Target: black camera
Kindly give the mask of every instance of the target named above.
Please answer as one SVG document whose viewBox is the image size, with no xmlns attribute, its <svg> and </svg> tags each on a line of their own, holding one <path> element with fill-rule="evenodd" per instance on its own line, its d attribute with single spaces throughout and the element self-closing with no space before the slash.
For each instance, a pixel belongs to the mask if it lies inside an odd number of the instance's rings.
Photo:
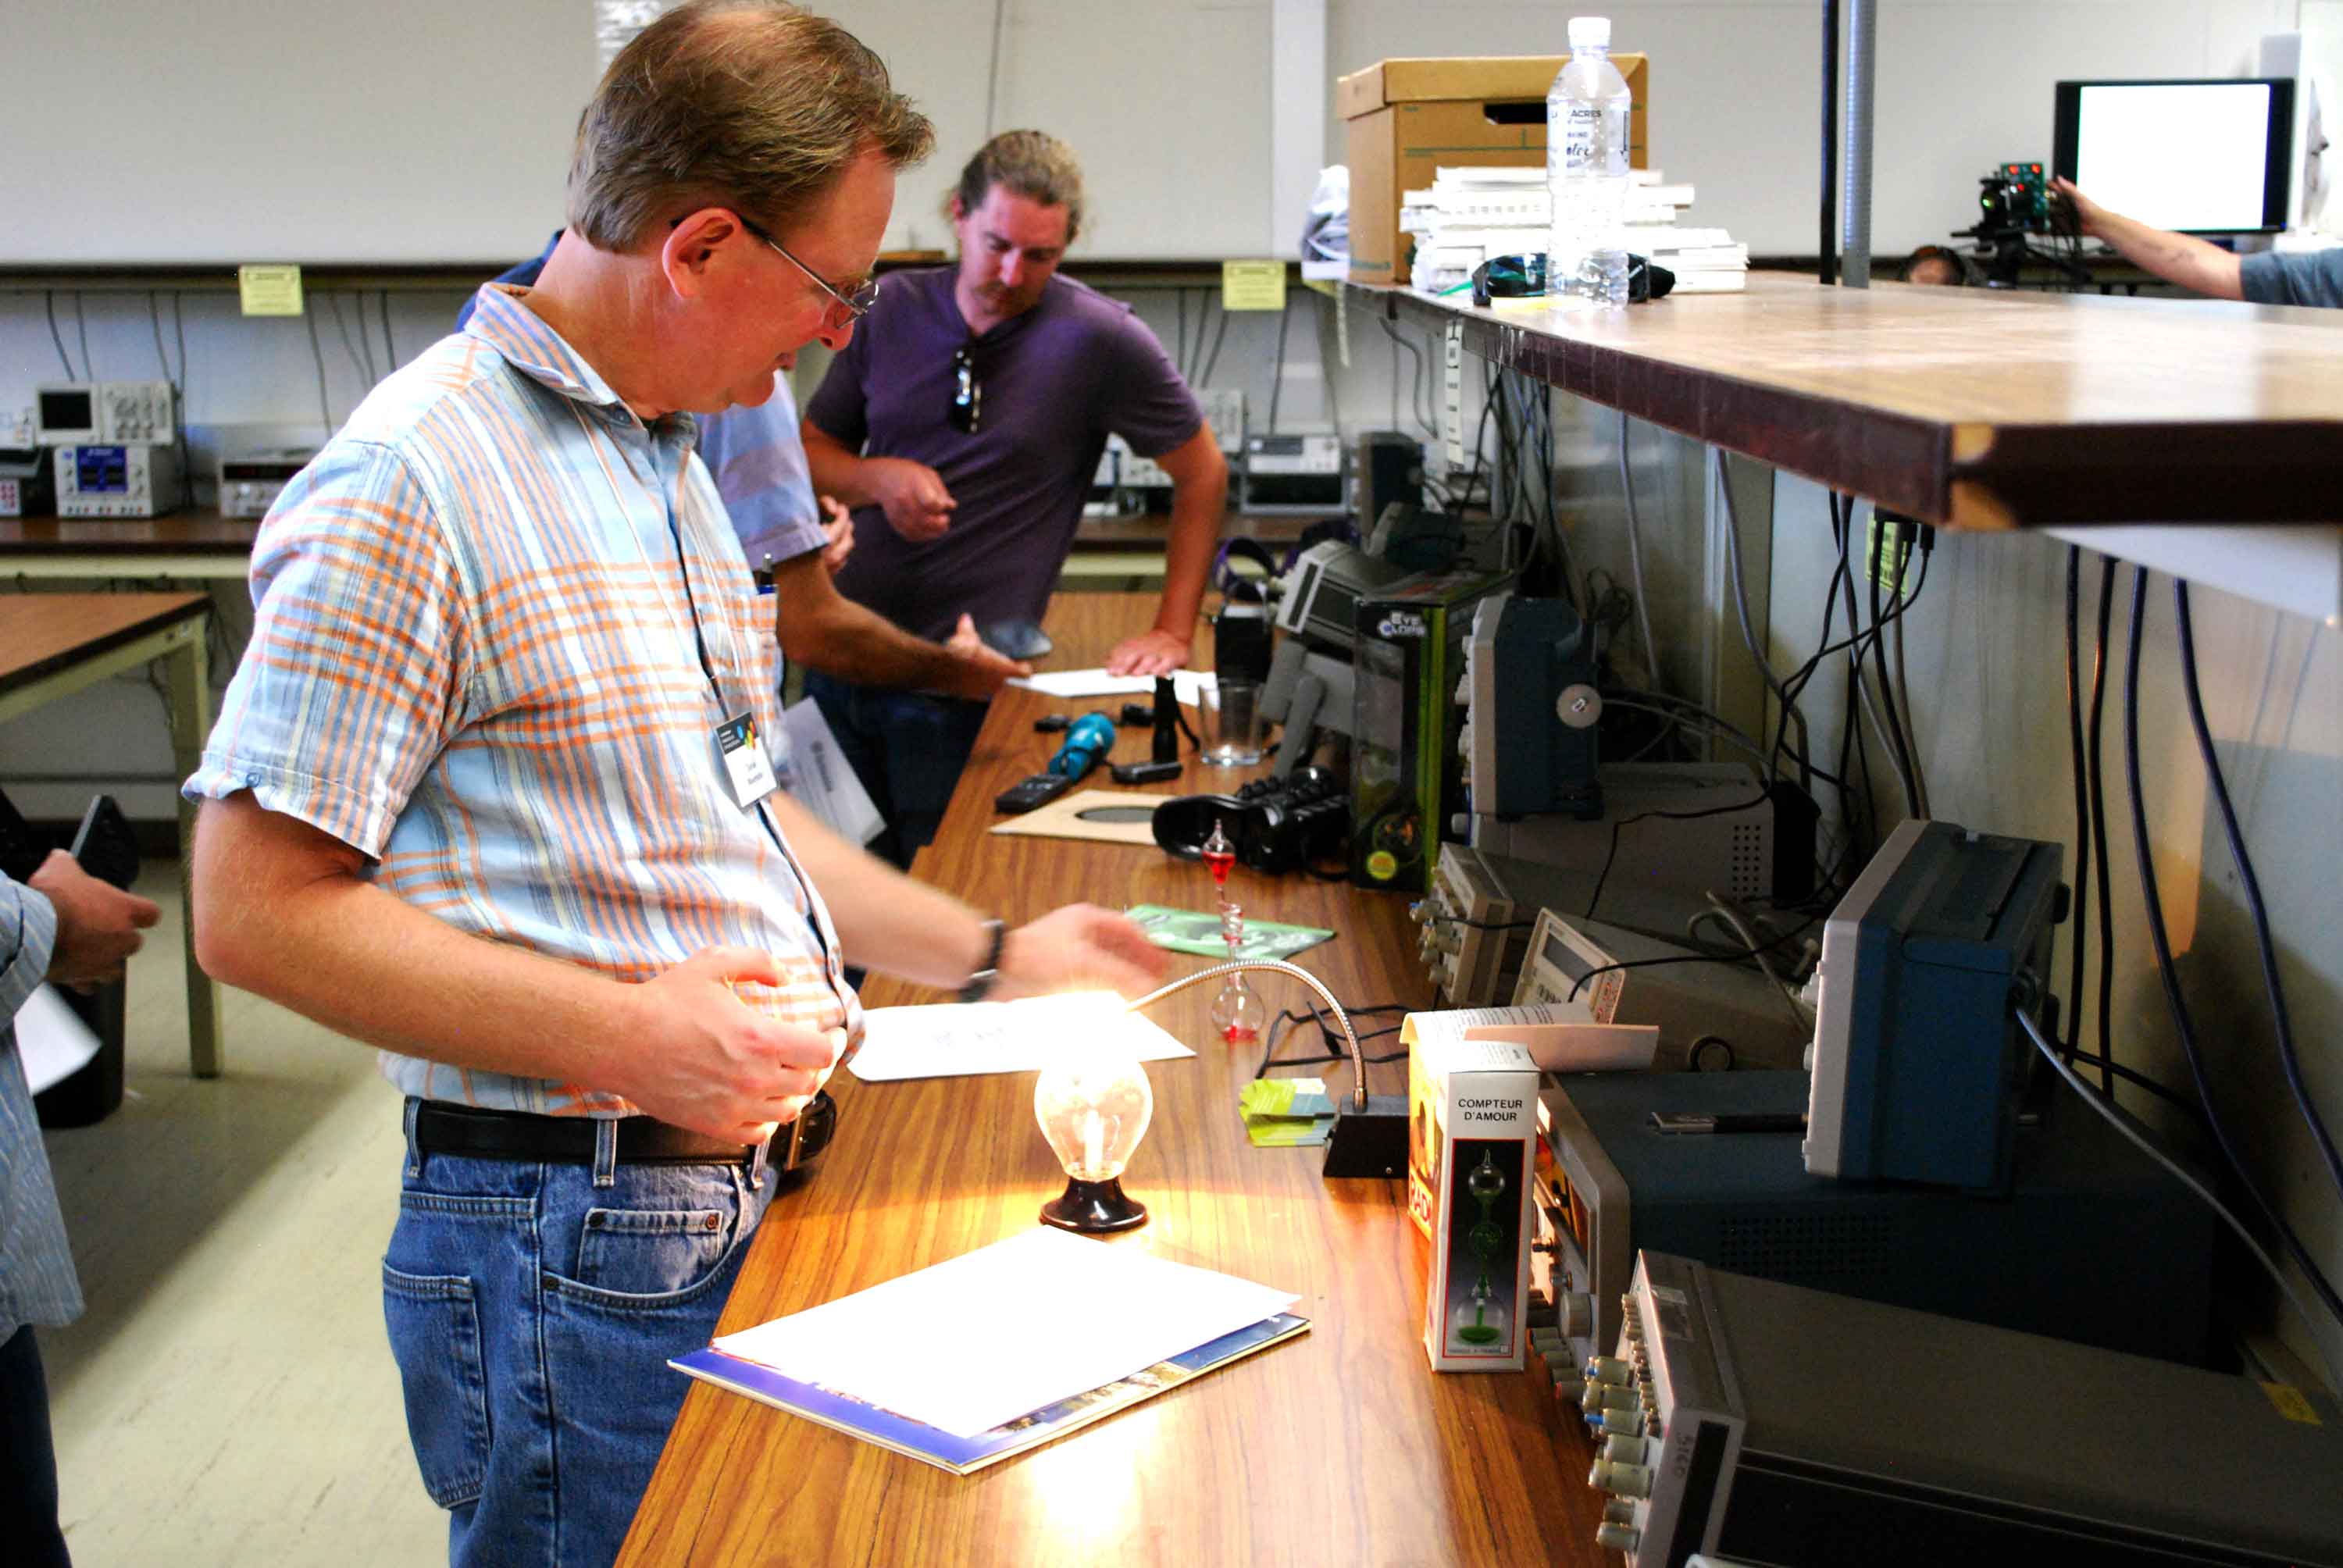
<svg viewBox="0 0 2343 1568">
<path fill-rule="evenodd" d="M 1352 821 L 1348 788 L 1327 769 L 1311 766 L 1298 769 L 1291 777 L 1262 779 L 1241 788 L 1233 794 L 1203 794 L 1176 798 L 1155 809 L 1151 827 L 1157 842 L 1169 852 L 1185 859 L 1197 859 L 1218 821 L 1234 844 L 1238 859 L 1252 870 L 1279 873 L 1347 856 Z"/>
</svg>

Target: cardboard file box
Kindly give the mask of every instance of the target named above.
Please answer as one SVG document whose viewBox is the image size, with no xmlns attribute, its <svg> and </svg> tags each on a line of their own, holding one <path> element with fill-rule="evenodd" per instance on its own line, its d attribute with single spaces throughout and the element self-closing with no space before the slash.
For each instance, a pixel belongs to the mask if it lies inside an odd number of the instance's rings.
<svg viewBox="0 0 2343 1568">
<path fill-rule="evenodd" d="M 1345 123 L 1351 187 L 1351 281 L 1373 284 L 1407 283 L 1412 239 L 1398 227 L 1404 192 L 1431 187 L 1439 166 L 1544 166 L 1546 155 L 1545 98 L 1567 55 L 1387 59 L 1337 80 L 1335 104 Z M 1632 97 L 1630 166 L 1647 167 L 1648 61 L 1639 54 L 1614 53 L 1611 57 L 1628 83 Z"/>
<path fill-rule="evenodd" d="M 1416 1014 L 1406 1020 L 1402 1035 L 1410 1050 L 1410 1117 L 1409 1205 L 1412 1217 L 1427 1237 L 1424 1343 L 1435 1372 L 1515 1370 L 1524 1366 L 1526 1295 L 1530 1279 L 1531 1201 L 1537 1129 L 1539 1072 L 1526 1047 L 1508 1040 L 1465 1039 L 1459 1014 Z"/>
</svg>

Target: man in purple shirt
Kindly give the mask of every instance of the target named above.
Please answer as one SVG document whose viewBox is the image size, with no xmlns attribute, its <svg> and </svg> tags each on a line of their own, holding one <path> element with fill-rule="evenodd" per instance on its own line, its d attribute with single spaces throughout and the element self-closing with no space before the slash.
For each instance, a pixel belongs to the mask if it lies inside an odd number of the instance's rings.
<svg viewBox="0 0 2343 1568">
<path fill-rule="evenodd" d="M 1158 463 L 1175 483 L 1162 597 L 1153 628 L 1113 649 L 1107 668 L 1120 674 L 1161 674 L 1185 664 L 1226 500 L 1226 463 L 1197 402 L 1155 337 L 1127 307 L 1055 274 L 1082 219 L 1081 176 L 1069 148 L 1039 131 L 1011 131 L 992 139 L 967 164 L 949 206 L 961 247 L 957 266 L 890 274 L 875 307 L 807 406 L 802 433 L 816 488 L 855 508 L 856 550 L 836 578 L 839 592 L 914 635 L 941 640 L 968 615 L 978 622 L 1042 619 L 1109 433 Z M 849 684 L 815 671 L 807 683 L 891 829 L 874 848 L 903 863 L 931 837 L 986 712 L 983 702 Z"/>
</svg>

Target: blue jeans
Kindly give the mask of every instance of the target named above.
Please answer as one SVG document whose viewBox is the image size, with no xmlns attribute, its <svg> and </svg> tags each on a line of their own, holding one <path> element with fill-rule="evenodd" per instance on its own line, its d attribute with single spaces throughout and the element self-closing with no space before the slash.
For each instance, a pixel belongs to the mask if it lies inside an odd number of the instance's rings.
<svg viewBox="0 0 2343 1568">
<path fill-rule="evenodd" d="M 817 701 L 843 753 L 889 827 L 870 847 L 872 852 L 908 870 L 915 850 L 931 840 L 982 726 L 989 704 L 980 701 L 850 685 L 809 669 L 804 689 Z"/>
<path fill-rule="evenodd" d="M 410 1438 L 427 1493 L 450 1513 L 449 1562 L 457 1568 L 601 1568 L 614 1561 L 689 1384 L 666 1359 L 706 1345 L 778 1179 L 759 1166 L 632 1164 L 605 1161 L 559 1165 L 417 1152 L 410 1102 L 408 1144 L 400 1211 L 383 1265 L 386 1325 L 402 1380 Z"/>
</svg>

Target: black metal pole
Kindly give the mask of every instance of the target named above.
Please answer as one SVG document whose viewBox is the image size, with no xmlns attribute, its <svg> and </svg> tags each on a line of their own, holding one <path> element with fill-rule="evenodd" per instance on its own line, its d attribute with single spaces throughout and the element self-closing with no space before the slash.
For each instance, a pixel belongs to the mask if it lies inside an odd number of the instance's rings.
<svg viewBox="0 0 2343 1568">
<path fill-rule="evenodd" d="M 1835 198 L 1837 154 L 1838 72 L 1840 33 L 1837 0 L 1822 0 L 1821 181 L 1818 279 L 1825 286 L 1837 282 L 1837 213 Z"/>
</svg>

